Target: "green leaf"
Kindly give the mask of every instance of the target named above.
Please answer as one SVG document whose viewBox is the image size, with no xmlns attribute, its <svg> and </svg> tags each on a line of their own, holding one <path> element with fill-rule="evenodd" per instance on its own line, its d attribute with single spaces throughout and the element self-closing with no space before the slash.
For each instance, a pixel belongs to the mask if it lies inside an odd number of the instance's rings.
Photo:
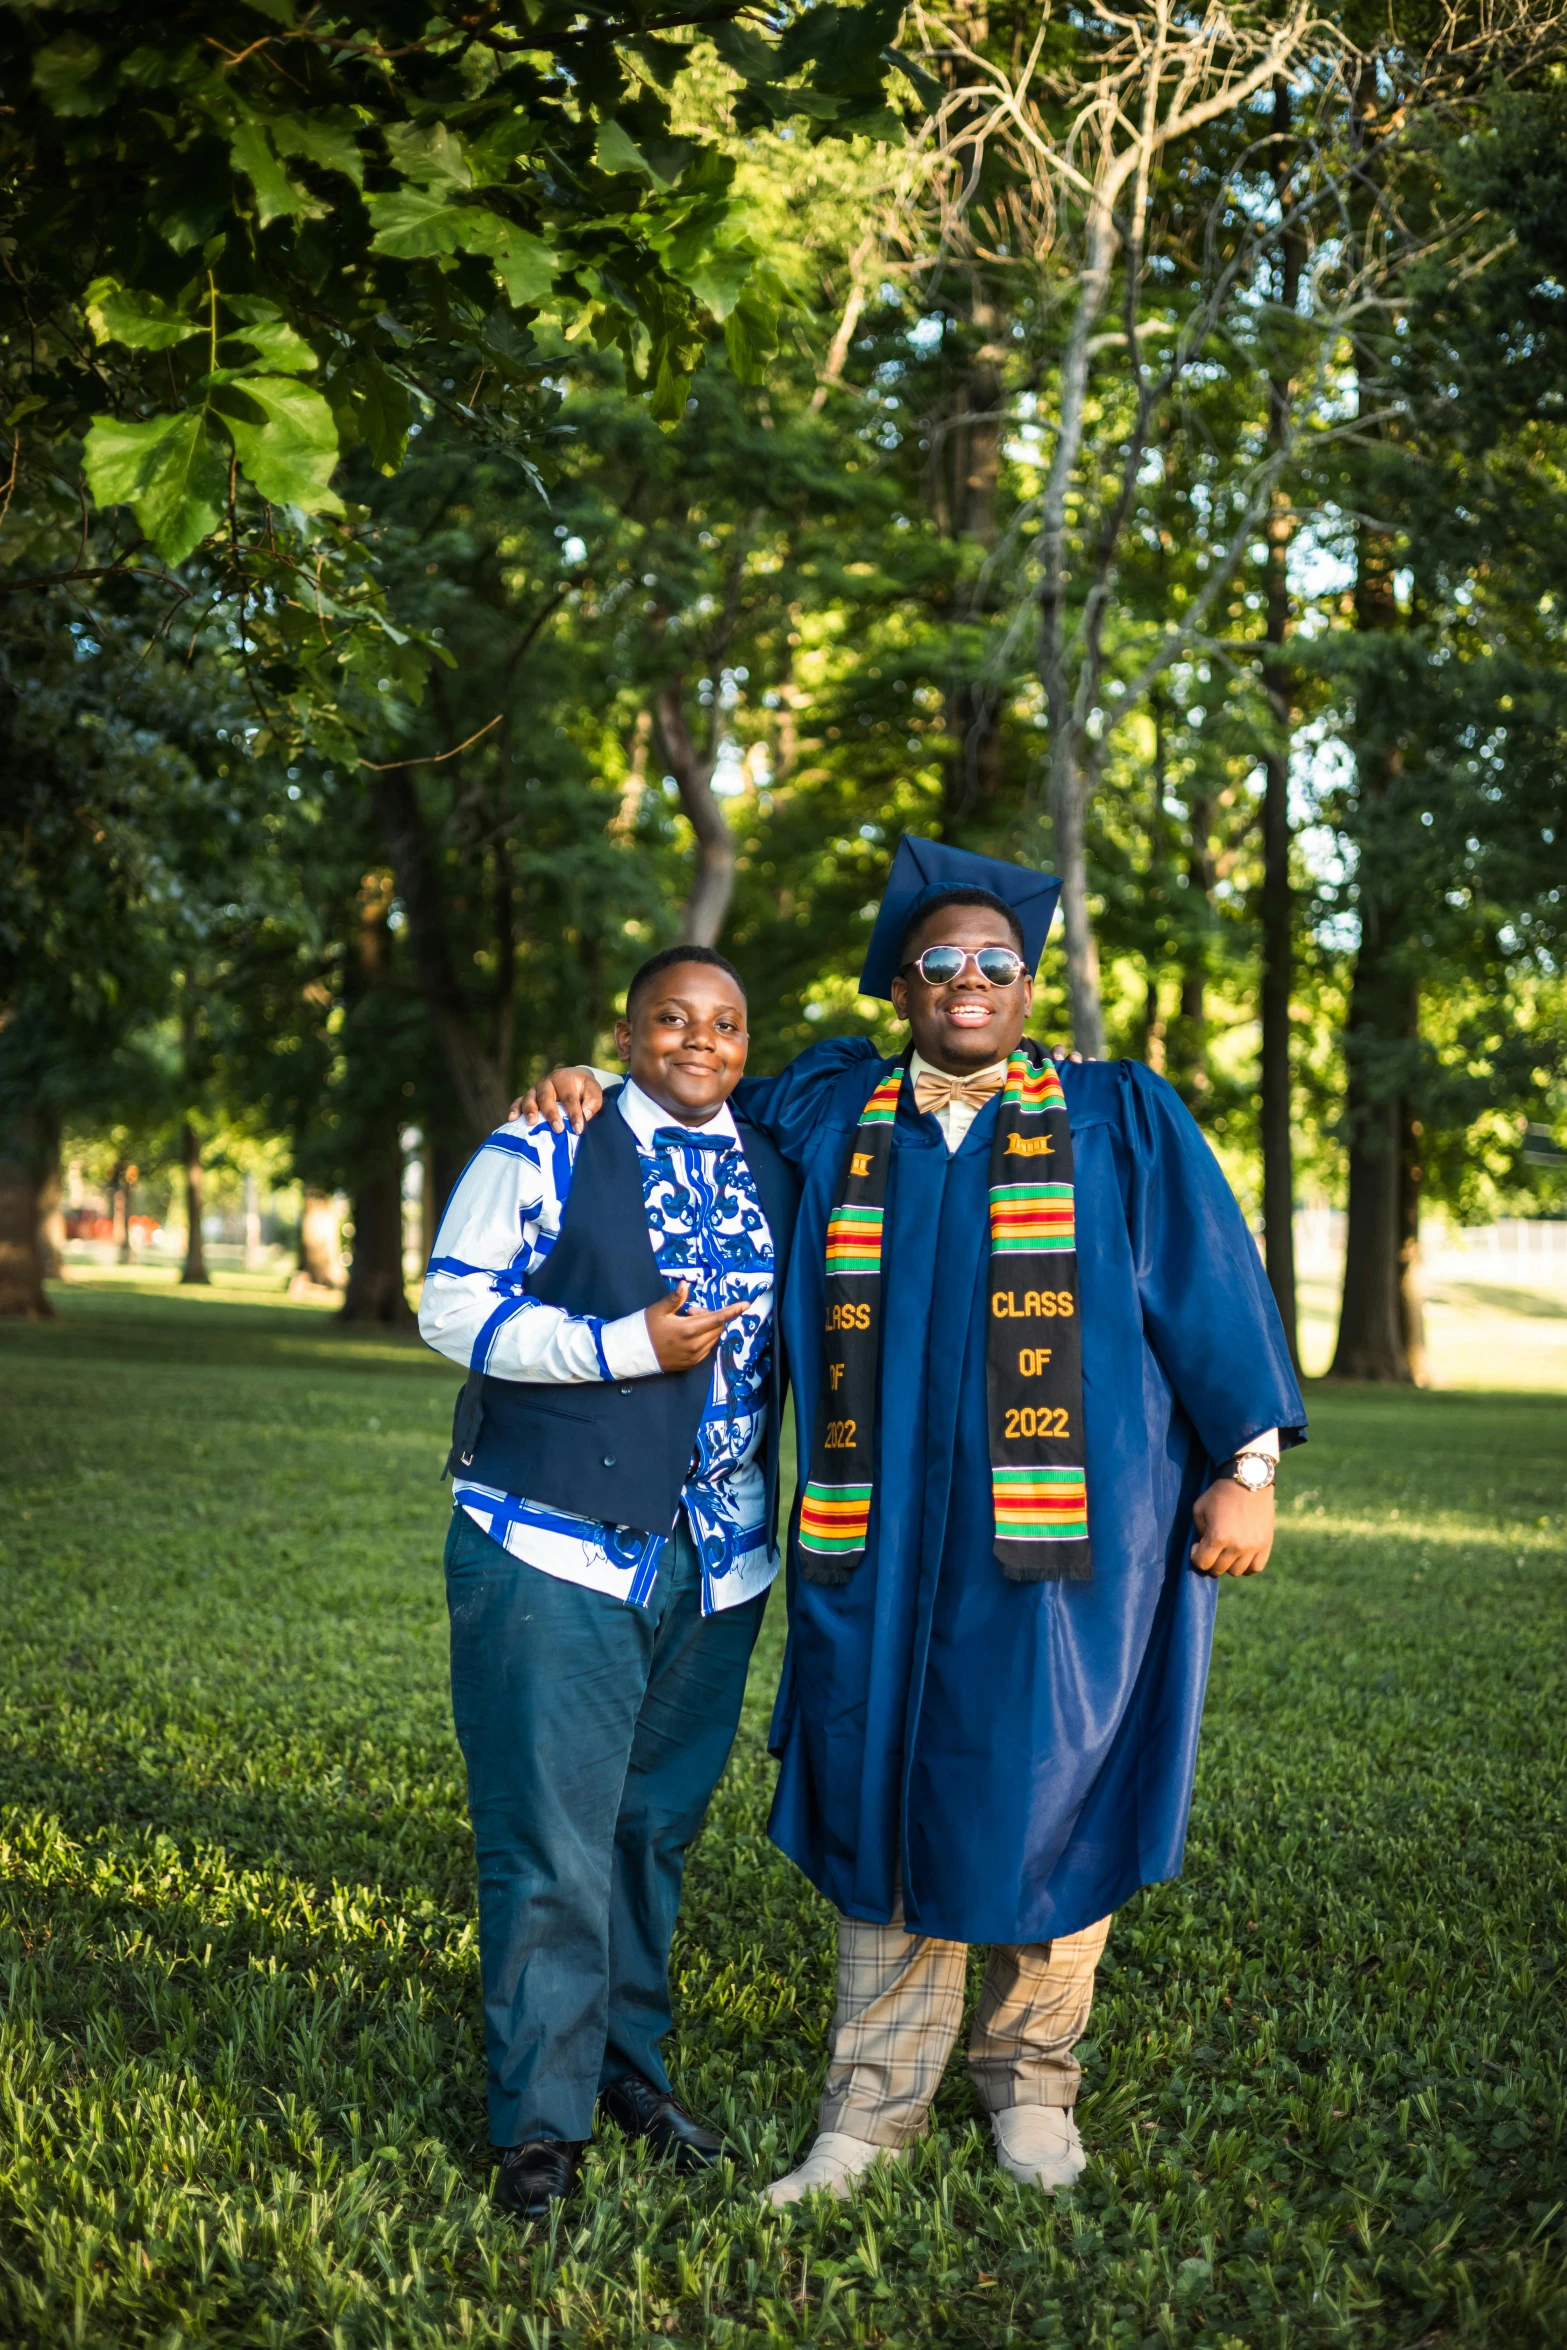
<svg viewBox="0 0 1567 2350">
<path fill-rule="evenodd" d="M 383 133 L 395 165 L 403 177 L 422 187 L 467 190 L 473 186 L 473 176 L 460 138 L 442 121 L 427 126 L 391 125 Z"/>
<path fill-rule="evenodd" d="M 907 80 L 925 107 L 932 110 L 941 105 L 946 95 L 944 85 L 924 65 L 908 57 L 891 45 L 880 51 L 882 60 L 899 71 Z"/>
<path fill-rule="evenodd" d="M 638 147 L 618 121 L 612 118 L 600 125 L 595 148 L 595 158 L 601 168 L 610 174 L 633 173 L 651 180 L 654 176 L 651 167 Z"/>
<path fill-rule="evenodd" d="M 70 32 L 41 48 L 33 57 L 33 76 L 36 89 L 53 112 L 60 116 L 85 116 L 100 113 L 109 102 L 110 90 L 104 85 L 95 90 L 90 86 L 104 59 L 101 47 L 79 32 Z"/>
<path fill-rule="evenodd" d="M 342 501 L 330 484 L 340 454 L 337 428 L 329 405 L 319 392 L 286 376 L 245 376 L 233 388 L 263 411 L 261 424 L 234 412 L 232 393 L 216 400 L 246 476 L 265 499 L 310 513 L 342 513 Z"/>
<path fill-rule="evenodd" d="M 92 332 L 98 343 L 116 341 L 129 347 L 156 350 L 169 348 L 208 330 L 206 321 L 180 312 L 156 297 L 121 287 L 114 278 L 105 277 L 94 280 L 86 289 L 82 303 Z"/>
<path fill-rule="evenodd" d="M 681 72 L 689 65 L 691 53 L 687 47 L 662 39 L 655 35 L 647 34 L 627 39 L 621 44 L 645 65 L 653 79 L 664 89 L 670 89 Z"/>
<path fill-rule="evenodd" d="M 412 405 L 407 390 L 373 358 L 365 354 L 329 380 L 325 390 L 337 417 L 340 438 L 349 437 L 360 440 L 378 471 L 389 476 L 395 472 L 405 452 Z"/>
<path fill-rule="evenodd" d="M 248 343 L 258 358 L 270 367 L 285 367 L 307 377 L 313 367 L 320 367 L 320 361 L 302 336 L 281 317 L 263 317 L 247 327 L 231 327 L 221 338 L 222 343 Z"/>
<path fill-rule="evenodd" d="M 282 156 L 301 156 L 323 168 L 338 172 L 349 178 L 356 188 L 363 185 L 364 157 L 355 137 L 355 119 L 348 109 L 325 109 L 309 117 L 287 116 L 273 119 L 268 126 L 273 144 Z"/>
<path fill-rule="evenodd" d="M 140 422 L 95 417 L 84 441 L 85 471 L 94 498 L 100 506 L 131 505 L 143 530 L 165 561 L 180 562 L 221 522 L 228 471 L 202 410 L 190 409 Z"/>
<path fill-rule="evenodd" d="M 733 247 L 709 252 L 692 265 L 673 272 L 721 322 L 728 319 L 752 273 L 755 256 L 746 248 Z"/>
<path fill-rule="evenodd" d="M 420 190 L 406 187 L 383 194 L 371 194 L 365 199 L 373 224 L 372 249 L 395 258 L 422 258 L 456 252 L 459 243 L 460 209 Z"/>
<path fill-rule="evenodd" d="M 776 47 L 751 29 L 731 22 L 720 22 L 704 28 L 722 60 L 747 81 L 771 81 L 779 70 Z"/>
<path fill-rule="evenodd" d="M 674 429 L 684 417 L 691 378 L 689 371 L 681 366 L 678 355 L 670 343 L 661 341 L 653 355 L 650 408 L 653 419 L 666 431 Z"/>
<path fill-rule="evenodd" d="M 372 248 L 398 258 L 419 258 L 465 251 L 490 259 L 513 305 L 521 307 L 538 301 L 547 292 L 560 268 L 558 256 L 540 240 L 485 206 L 443 203 L 423 191 L 407 188 L 367 198 L 375 227 Z"/>
<path fill-rule="evenodd" d="M 742 382 L 757 383 L 763 379 L 768 361 L 777 349 L 777 306 L 757 291 L 752 290 L 742 295 L 724 321 L 725 345 L 731 367 Z"/>
<path fill-rule="evenodd" d="M 285 26 L 292 26 L 296 20 L 297 12 L 293 0 L 245 0 L 245 4 L 270 20 Z"/>
<path fill-rule="evenodd" d="M 456 207 L 461 249 L 489 257 L 513 307 L 525 307 L 541 300 L 553 283 L 560 266 L 559 257 L 547 244 L 490 210 L 474 206 Z"/>
<path fill-rule="evenodd" d="M 841 135 L 857 135 L 897 146 L 904 143 L 907 135 L 903 121 L 893 109 L 883 104 L 869 105 L 861 109 L 846 103 L 840 107 L 838 115 L 838 130 Z"/>
<path fill-rule="evenodd" d="M 288 176 L 272 147 L 266 127 L 257 117 L 244 118 L 230 138 L 229 152 L 234 168 L 248 177 L 256 198 L 257 216 L 264 227 L 279 218 L 312 219 L 326 217 L 330 209 Z"/>
</svg>

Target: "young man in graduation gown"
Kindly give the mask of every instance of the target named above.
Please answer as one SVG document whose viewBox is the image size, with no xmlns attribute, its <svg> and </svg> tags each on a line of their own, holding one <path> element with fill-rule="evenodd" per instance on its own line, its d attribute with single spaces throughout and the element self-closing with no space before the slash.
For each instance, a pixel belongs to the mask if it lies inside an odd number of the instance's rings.
<svg viewBox="0 0 1567 2350">
<path fill-rule="evenodd" d="M 708 949 L 679 949 L 653 958 L 634 978 L 616 1041 L 630 1074 L 583 1137 L 506 1125 L 487 1138 L 456 1187 L 438 1232 L 419 1313 L 426 1341 L 467 1370 L 451 1456 L 455 1504 L 445 1553 L 455 1723 L 466 1766 L 479 1872 L 480 1953 L 497 2201 L 535 2217 L 569 2191 L 596 2107 L 689 2170 L 712 2163 L 721 2142 L 677 2103 L 659 2049 L 670 2022 L 668 1958 L 686 1856 L 733 1743 L 751 1651 L 776 1571 L 777 1451 L 784 1369 L 774 1304 L 786 1271 L 799 1187 L 774 1146 L 727 1106 L 747 1051 L 745 995 L 731 966 Z"/>
<path fill-rule="evenodd" d="M 1256 1571 L 1272 1543 L 1272 1475 L 1280 1443 L 1299 1440 L 1305 1415 L 1256 1248 L 1214 1157 L 1173 1090 L 1139 1063 L 1058 1064 L 1022 1035 L 1058 888 L 1054 879 L 922 841 L 903 841 L 860 982 L 910 1023 L 912 1048 L 889 1060 L 863 1039 L 826 1040 L 736 1097 L 802 1175 L 802 1203 L 784 1312 L 805 1470 L 790 1545 L 790 1637 L 770 1741 L 781 1766 L 769 1832 L 840 1911 L 837 2013 L 815 2147 L 769 2194 L 784 2203 L 818 2186 L 837 2192 L 919 2135 L 961 2020 L 966 1945 L 991 1945 L 969 2064 L 1004 2169 L 1048 2189 L 1074 2182 L 1085 2159 L 1073 2115 L 1095 1966 L 1117 1905 L 1181 1867 L 1218 1574 Z M 588 1072 L 560 1072 L 539 1099 L 552 1117 L 590 1113 L 597 1089 Z"/>
</svg>

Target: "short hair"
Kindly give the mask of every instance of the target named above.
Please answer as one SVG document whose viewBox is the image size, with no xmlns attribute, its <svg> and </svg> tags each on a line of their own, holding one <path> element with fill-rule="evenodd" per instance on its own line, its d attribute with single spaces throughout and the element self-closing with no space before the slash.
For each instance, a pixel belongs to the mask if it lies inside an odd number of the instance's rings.
<svg viewBox="0 0 1567 2350">
<path fill-rule="evenodd" d="M 728 975 L 740 992 L 742 1000 L 746 1000 L 745 984 L 731 962 L 712 948 L 699 945 L 674 945 L 658 952 L 645 960 L 634 974 L 627 989 L 625 1018 L 632 1018 L 637 998 L 661 973 L 675 966 L 694 964 L 715 967 Z"/>
<path fill-rule="evenodd" d="M 906 921 L 900 934 L 897 951 L 897 965 L 900 970 L 906 965 L 908 947 L 931 917 L 949 907 L 964 905 L 983 907 L 998 915 L 1005 923 L 1015 942 L 1018 952 L 1027 960 L 1026 943 L 1021 922 L 1015 911 L 1001 898 L 994 893 L 976 886 L 957 886 L 941 891 L 917 905 Z"/>
</svg>

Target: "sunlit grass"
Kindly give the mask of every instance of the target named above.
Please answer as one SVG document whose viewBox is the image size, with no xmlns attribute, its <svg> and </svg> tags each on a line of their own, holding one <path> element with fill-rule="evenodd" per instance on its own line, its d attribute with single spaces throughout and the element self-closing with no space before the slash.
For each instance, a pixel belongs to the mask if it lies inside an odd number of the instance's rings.
<svg viewBox="0 0 1567 2350">
<path fill-rule="evenodd" d="M 831 1917 L 763 1836 L 771 1772 L 761 1749 L 783 1627 L 770 1620 L 738 1751 L 696 1860 L 679 1944 L 677 2073 L 691 2102 L 725 2120 L 738 2156 L 725 2176 L 685 2187 L 606 2134 L 589 2157 L 584 2195 L 554 2231 L 523 2235 L 487 2208 L 470 1846 L 446 1698 L 439 1469 L 455 1376 L 400 1339 L 345 1336 L 301 1309 L 124 1284 L 69 1291 L 60 1322 L 0 1338 L 7 1436 L 0 1734 L 0 2342 L 33 2345 L 829 2342 L 912 2344 L 1503 2346 L 1567 2342 L 1562 2014 L 1566 1403 L 1553 1397 L 1314 1393 L 1315 1444 L 1286 1466 L 1280 1557 L 1262 1583 L 1224 1591 L 1186 1878 L 1132 1903 L 1113 1932 L 1089 2046 L 1082 2129 L 1096 2159 L 1077 2196 L 1052 2207 L 999 2180 L 956 2065 L 919 2158 L 850 2208 L 764 2214 L 754 2188 L 809 2137 L 830 1999 Z"/>
</svg>

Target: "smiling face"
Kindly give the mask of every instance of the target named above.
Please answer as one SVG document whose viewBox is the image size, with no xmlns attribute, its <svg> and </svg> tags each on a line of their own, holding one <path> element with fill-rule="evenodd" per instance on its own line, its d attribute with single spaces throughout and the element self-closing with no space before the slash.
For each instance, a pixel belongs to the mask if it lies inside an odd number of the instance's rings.
<svg viewBox="0 0 1567 2350">
<path fill-rule="evenodd" d="M 984 979 L 970 960 L 955 980 L 933 987 L 911 965 L 924 950 L 935 945 L 957 945 L 972 954 L 989 945 L 1017 950 L 1018 941 L 1000 915 L 985 906 L 960 904 L 937 908 L 907 942 L 904 971 L 890 982 L 894 1009 L 909 1022 L 915 1047 L 927 1062 L 951 1075 L 965 1075 L 1006 1057 L 1019 1042 L 1032 1001 L 1033 983 L 1026 970 L 1010 985 L 997 987 Z"/>
<path fill-rule="evenodd" d="M 629 1018 L 615 1024 L 615 1044 L 633 1080 L 655 1101 L 683 1124 L 704 1125 L 727 1100 L 744 1071 L 749 1041 L 745 998 L 733 979 L 718 967 L 700 963 L 676 963 L 656 973 L 638 992 Z"/>
</svg>

